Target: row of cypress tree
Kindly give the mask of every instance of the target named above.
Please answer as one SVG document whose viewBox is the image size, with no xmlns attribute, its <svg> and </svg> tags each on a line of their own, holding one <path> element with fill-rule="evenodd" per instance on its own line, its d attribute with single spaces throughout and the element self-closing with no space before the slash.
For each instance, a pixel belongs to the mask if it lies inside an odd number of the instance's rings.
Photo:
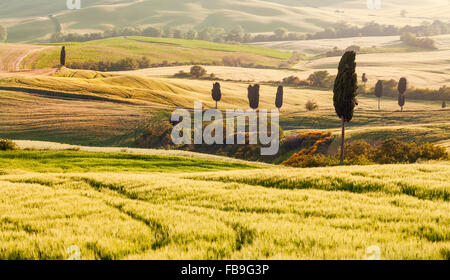
<svg viewBox="0 0 450 280">
<path fill-rule="evenodd" d="M 254 109 L 255 110 L 259 107 L 260 93 L 260 87 L 259 83 L 254 85 L 249 85 L 248 90 L 248 99 L 250 108 Z M 222 96 L 220 83 L 217 82 L 213 84 L 212 94 L 212 98 L 216 103 L 216 110 L 218 107 L 218 102 L 221 100 Z M 275 102 L 275 106 L 280 110 L 283 104 L 283 100 L 284 90 L 283 86 L 279 86 L 277 90 Z"/>
</svg>

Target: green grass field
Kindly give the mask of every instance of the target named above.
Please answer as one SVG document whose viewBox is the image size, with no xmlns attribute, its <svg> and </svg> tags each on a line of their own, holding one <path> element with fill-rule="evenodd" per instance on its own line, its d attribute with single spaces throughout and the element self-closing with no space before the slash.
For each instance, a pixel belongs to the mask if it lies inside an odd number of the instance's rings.
<svg viewBox="0 0 450 280">
<path fill-rule="evenodd" d="M 366 248 L 373 245 L 380 246 L 382 259 L 450 259 L 450 219 L 449 190 L 450 166 L 448 162 L 405 165 L 307 169 L 275 168 L 266 169 L 248 164 L 169 156 L 147 156 L 124 153 L 91 153 L 78 151 L 14 151 L 0 153 L 0 259 L 66 259 L 70 257 L 69 247 L 75 245 L 81 248 L 81 259 L 367 259 Z"/>
<path fill-rule="evenodd" d="M 268 48 L 256 46 L 223 44 L 209 42 L 177 39 L 142 37 L 119 37 L 86 42 L 84 43 L 70 43 L 52 44 L 49 46 L 58 46 L 65 45 L 67 50 L 67 63 L 91 61 L 117 61 L 125 57 L 140 58 L 143 56 L 149 57 L 151 64 L 160 64 L 166 61 L 170 63 L 176 62 L 185 64 L 194 63 L 200 63 L 211 64 L 215 62 L 221 63 L 223 57 L 233 55 L 241 58 L 242 63 L 260 65 L 270 67 L 278 67 L 281 62 L 289 60 L 292 54 L 289 52 L 276 50 Z M 26 58 L 22 63 L 22 67 L 26 69 L 36 69 L 56 67 L 59 63 L 60 47 L 45 49 L 37 55 L 33 55 Z"/>
</svg>

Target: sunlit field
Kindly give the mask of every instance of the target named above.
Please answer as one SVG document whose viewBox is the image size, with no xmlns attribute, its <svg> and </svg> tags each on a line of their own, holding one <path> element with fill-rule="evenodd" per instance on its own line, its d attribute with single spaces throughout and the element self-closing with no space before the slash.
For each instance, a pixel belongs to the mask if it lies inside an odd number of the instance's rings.
<svg viewBox="0 0 450 280">
<path fill-rule="evenodd" d="M 450 0 L 387 0 L 375 1 L 353 0 L 215 0 L 76 0 L 1 0 L 0 5 L 0 260 L 376 260 L 450 260 Z M 190 118 L 179 111 L 191 113 Z"/>
<path fill-rule="evenodd" d="M 321 168 L 315 169 L 268 168 L 241 163 L 210 162 L 204 159 L 133 155 L 129 153 L 92 153 L 73 151 L 18 151 L 0 153 L 0 209 L 0 259 L 66 259 L 71 256 L 66 250 L 73 245 L 80 247 L 82 259 L 367 259 L 366 248 L 372 245 L 380 246 L 382 259 L 450 259 L 450 219 L 449 190 L 450 166 L 447 162 L 409 165 Z M 242 169 L 238 171 L 216 171 L 227 169 Z"/>
</svg>

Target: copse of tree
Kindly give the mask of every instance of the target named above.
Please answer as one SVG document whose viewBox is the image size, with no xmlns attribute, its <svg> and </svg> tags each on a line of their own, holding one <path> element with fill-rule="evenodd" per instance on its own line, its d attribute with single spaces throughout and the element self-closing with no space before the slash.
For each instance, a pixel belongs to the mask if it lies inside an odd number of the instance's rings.
<svg viewBox="0 0 450 280">
<path fill-rule="evenodd" d="M 249 85 L 248 90 L 248 94 L 249 106 L 254 110 L 256 110 L 259 106 L 259 93 L 260 87 L 257 83 L 256 85 Z"/>
<path fill-rule="evenodd" d="M 410 46 L 423 48 L 430 49 L 437 49 L 436 44 L 434 40 L 430 38 L 417 38 L 416 34 L 414 34 L 410 32 L 405 32 L 401 34 L 400 39 L 401 41 Z"/>
<path fill-rule="evenodd" d="M 307 80 L 312 87 L 323 88 L 331 88 L 333 84 L 333 80 L 331 75 L 329 75 L 328 71 L 316 71 L 309 76 Z"/>
<path fill-rule="evenodd" d="M 383 82 L 382 80 L 378 80 L 375 87 L 375 95 L 378 99 L 378 110 L 381 110 L 381 98 L 383 95 Z"/>
<path fill-rule="evenodd" d="M 8 36 L 7 29 L 7 28 L 2 25 L 0 25 L 0 42 L 5 42 L 7 39 L 7 34 Z"/>
<path fill-rule="evenodd" d="M 284 90 L 283 86 L 278 86 L 277 92 L 276 95 L 275 105 L 278 110 L 280 110 L 283 104 L 283 100 Z"/>
<path fill-rule="evenodd" d="M 146 57 L 138 58 L 127 57 L 122 59 L 118 61 L 103 60 L 97 61 L 89 61 L 79 62 L 75 61 L 68 64 L 67 67 L 74 69 L 81 69 L 99 71 L 104 71 L 102 72 L 111 71 L 124 71 L 148 68 L 151 66 L 150 60 Z"/>
<path fill-rule="evenodd" d="M 407 89 L 407 79 L 403 77 L 399 80 L 398 85 L 398 91 L 399 93 L 398 104 L 401 108 L 402 113 L 403 112 L 403 108 L 405 104 L 405 95 L 404 95 Z"/>
<path fill-rule="evenodd" d="M 218 103 L 221 99 L 221 88 L 220 83 L 217 82 L 213 84 L 212 95 L 213 100 L 216 102 L 216 110 L 218 107 Z"/>
<path fill-rule="evenodd" d="M 61 50 L 60 57 L 60 64 L 61 66 L 65 66 L 66 62 L 66 53 L 65 46 L 63 46 Z"/>
<path fill-rule="evenodd" d="M 356 98 L 357 94 L 356 92 L 358 87 L 357 84 L 356 63 L 355 61 L 356 57 L 356 53 L 350 50 L 343 55 L 339 64 L 337 76 L 334 85 L 333 94 L 334 92 L 333 101 L 335 110 L 342 123 L 341 153 L 340 158 L 340 164 L 344 165 L 344 154 L 345 132 L 345 123 L 351 121 L 354 113 L 354 109 L 358 104 Z"/>
<path fill-rule="evenodd" d="M 190 72 L 191 76 L 195 78 L 199 78 L 205 75 L 207 72 L 203 67 L 196 65 L 191 67 Z"/>
</svg>

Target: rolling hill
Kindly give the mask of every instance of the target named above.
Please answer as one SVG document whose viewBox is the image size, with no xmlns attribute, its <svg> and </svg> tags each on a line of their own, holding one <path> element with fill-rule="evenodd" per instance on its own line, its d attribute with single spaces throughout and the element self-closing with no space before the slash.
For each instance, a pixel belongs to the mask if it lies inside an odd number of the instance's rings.
<svg viewBox="0 0 450 280">
<path fill-rule="evenodd" d="M 76 71 L 68 69 L 63 69 L 50 76 L 16 76 L 0 79 L 0 105 L 2 109 L 0 113 L 0 136 L 15 139 L 49 141 L 62 143 L 101 146 L 134 146 L 136 136 L 151 122 L 154 115 L 162 111 L 170 112 L 176 108 L 192 108 L 195 101 L 202 101 L 207 109 L 215 106 L 211 96 L 212 81 L 147 77 L 136 75 L 98 73 L 90 71 Z M 376 111 L 377 98 L 367 95 L 361 95 L 354 119 L 348 126 L 348 134 L 354 139 L 363 138 L 377 140 L 394 137 L 407 141 L 424 142 L 428 141 L 446 146 L 450 137 L 448 128 L 449 110 L 442 110 L 439 101 L 418 101 L 408 100 L 404 112 L 400 112 L 396 99 L 382 98 L 382 111 Z M 286 88 L 280 123 L 286 134 L 311 130 L 331 130 L 338 134 L 340 123 L 334 112 L 330 91 L 307 89 Z M 232 82 L 221 82 L 223 96 L 218 109 L 248 109 L 247 90 L 248 83 Z M 276 87 L 268 85 L 261 85 L 260 109 L 274 109 Z M 305 110 L 305 103 L 310 100 L 316 101 L 320 109 L 312 113 Z"/>
<path fill-rule="evenodd" d="M 291 57 L 293 53 L 286 51 L 282 51 L 264 47 L 256 46 L 224 44 L 203 41 L 191 40 L 157 38 L 132 36 L 130 37 L 120 37 L 98 40 L 82 43 L 70 43 L 52 44 L 47 48 L 33 55 L 26 57 L 22 63 L 21 67 L 25 69 L 36 69 L 57 67 L 59 63 L 60 46 L 65 45 L 68 53 L 67 59 L 67 63 L 71 63 L 95 61 L 104 61 L 115 62 L 126 57 L 133 58 L 140 58 L 144 56 L 148 58 L 152 64 L 172 63 L 187 64 L 199 63 L 200 64 L 221 64 L 224 57 L 234 57 L 240 60 L 242 63 L 274 68 L 278 67 L 281 63 L 288 61 Z"/>
<path fill-rule="evenodd" d="M 209 26 L 222 27 L 228 30 L 240 24 L 246 31 L 251 33 L 272 32 L 277 28 L 284 27 L 291 31 L 304 32 L 315 32 L 331 26 L 335 23 L 341 21 L 346 21 L 353 24 L 360 25 L 372 20 L 381 23 L 400 25 L 419 24 L 426 20 L 440 19 L 447 20 L 450 7 L 447 0 L 434 0 L 425 2 L 416 0 L 408 2 L 407 7 L 402 0 L 384 1 L 382 10 L 368 10 L 365 1 L 353 0 L 307 1 L 275 0 L 249 0 L 245 1 L 229 0 L 216 1 L 200 0 L 176 0 L 164 1 L 142 0 L 82 0 L 82 10 L 66 10 L 65 1 L 43 0 L 39 1 L 27 0 L 22 1 L 7 0 L 0 2 L 0 24 L 6 25 L 9 29 L 9 42 L 25 42 L 46 40 L 58 28 L 54 22 L 58 22 L 63 32 L 75 32 L 82 33 L 98 31 L 102 31 L 115 26 L 122 27 L 139 25 L 144 26 L 153 25 L 161 27 L 179 27 L 185 29 L 201 29 Z M 399 16 L 401 10 L 406 10 L 408 14 L 403 18 Z M 54 19 L 48 18 L 53 15 Z"/>
</svg>

